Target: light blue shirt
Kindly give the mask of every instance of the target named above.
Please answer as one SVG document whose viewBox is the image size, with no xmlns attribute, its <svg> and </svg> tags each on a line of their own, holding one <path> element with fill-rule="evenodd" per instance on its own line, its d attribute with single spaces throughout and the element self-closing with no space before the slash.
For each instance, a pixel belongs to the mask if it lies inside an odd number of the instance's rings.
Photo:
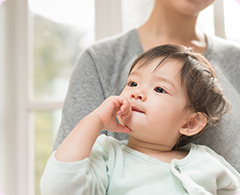
<svg viewBox="0 0 240 195">
<path fill-rule="evenodd" d="M 169 164 L 141 153 L 126 146 L 127 141 L 118 141 L 113 138 L 102 135 L 97 140 L 94 146 L 90 157 L 81 161 L 68 163 L 64 162 L 60 162 L 55 159 L 55 151 L 48 161 L 43 175 L 41 181 L 41 185 L 42 195 L 101 195 L 105 194 L 114 195 L 122 195 L 161 194 L 165 195 L 168 194 L 175 195 L 179 194 L 204 195 L 235 195 L 239 190 L 240 176 L 238 172 L 234 170 L 232 166 L 208 147 L 192 144 L 187 145 L 182 149 L 191 150 L 186 157 L 180 160 L 174 159 Z"/>
</svg>

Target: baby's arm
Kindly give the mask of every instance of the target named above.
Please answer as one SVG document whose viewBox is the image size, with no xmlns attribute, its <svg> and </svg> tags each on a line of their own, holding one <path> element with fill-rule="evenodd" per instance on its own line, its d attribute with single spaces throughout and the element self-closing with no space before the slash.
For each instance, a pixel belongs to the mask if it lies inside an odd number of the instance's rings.
<svg viewBox="0 0 240 195">
<path fill-rule="evenodd" d="M 128 117 L 131 113 L 131 109 L 129 101 L 125 98 L 120 96 L 111 96 L 104 101 L 100 106 L 91 113 L 82 119 L 77 125 L 65 139 L 56 151 L 55 158 L 60 161 L 66 162 L 70 162 L 82 160 L 86 158 L 90 155 L 92 148 L 99 134 L 102 129 L 110 131 L 114 131 L 119 133 L 124 132 L 128 132 L 131 130 L 126 127 L 116 122 L 115 115 L 119 115 L 124 118 L 124 117 Z"/>
</svg>

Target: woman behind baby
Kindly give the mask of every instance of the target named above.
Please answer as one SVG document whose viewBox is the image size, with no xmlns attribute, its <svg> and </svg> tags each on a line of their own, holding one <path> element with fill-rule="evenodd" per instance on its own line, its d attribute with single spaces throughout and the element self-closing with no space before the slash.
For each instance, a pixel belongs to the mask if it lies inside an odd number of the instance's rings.
<svg viewBox="0 0 240 195">
<path fill-rule="evenodd" d="M 226 114 L 217 126 L 213 126 L 202 136 L 193 142 L 196 143 L 206 145 L 221 155 L 240 173 L 240 160 L 239 156 L 240 140 L 240 84 L 240 45 L 217 37 L 206 34 L 196 27 L 197 20 L 200 12 L 210 5 L 213 4 L 214 0 L 154 0 L 154 6 L 149 18 L 146 22 L 138 28 L 134 28 L 119 35 L 102 40 L 97 42 L 88 48 L 83 52 L 75 65 L 62 111 L 62 119 L 54 144 L 53 151 L 57 149 L 62 142 L 75 126 L 86 116 L 98 107 L 104 100 L 110 96 L 120 94 L 126 82 L 128 73 L 133 62 L 138 56 L 149 49 L 159 45 L 168 44 L 173 44 L 182 45 L 193 48 L 197 52 L 203 53 L 206 58 L 211 64 L 216 72 L 224 90 L 226 96 L 231 103 L 232 107 L 231 114 Z M 105 134 L 120 140 L 128 139 L 128 134 L 124 133 L 118 133 L 104 130 L 99 134 Z"/>
<path fill-rule="evenodd" d="M 55 152 L 51 156 L 46 166 L 41 182 L 42 195 L 66 194 L 77 195 L 82 194 L 86 195 L 109 194 L 133 195 L 140 194 L 192 194 L 196 195 L 211 194 L 235 194 L 239 191 L 240 175 L 229 163 L 206 146 L 196 145 L 189 142 L 201 136 L 209 127 L 218 123 L 225 112 L 229 110 L 228 102 L 225 98 L 220 84 L 214 70 L 202 55 L 193 52 L 183 46 L 171 45 L 162 45 L 149 50 L 138 57 L 133 64 L 130 70 L 126 85 L 120 96 L 112 96 L 108 98 L 94 111 L 82 119 L 66 138 Z M 102 129 L 119 133 L 124 132 L 129 134 L 129 140 L 121 141 L 104 135 L 98 136 Z M 116 115 L 120 124 L 116 122 Z"/>
</svg>

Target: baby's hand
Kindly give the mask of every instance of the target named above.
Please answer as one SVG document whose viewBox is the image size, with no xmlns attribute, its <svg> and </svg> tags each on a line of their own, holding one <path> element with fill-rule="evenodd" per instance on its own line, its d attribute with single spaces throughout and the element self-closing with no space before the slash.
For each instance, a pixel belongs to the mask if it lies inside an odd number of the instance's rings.
<svg viewBox="0 0 240 195">
<path fill-rule="evenodd" d="M 130 116 L 131 114 L 131 107 L 130 103 L 127 98 L 119 96 L 111 96 L 105 100 L 93 113 L 98 119 L 101 125 L 102 129 L 110 131 L 114 131 L 120 133 L 126 133 L 130 132 L 130 129 L 127 127 L 120 124 L 117 124 L 115 117 L 116 114 L 122 118 L 126 118 Z"/>
</svg>

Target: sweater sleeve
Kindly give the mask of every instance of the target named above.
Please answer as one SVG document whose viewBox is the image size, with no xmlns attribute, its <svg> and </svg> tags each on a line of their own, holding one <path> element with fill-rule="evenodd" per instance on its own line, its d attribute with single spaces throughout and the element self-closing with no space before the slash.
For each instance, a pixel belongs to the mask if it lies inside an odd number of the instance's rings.
<svg viewBox="0 0 240 195">
<path fill-rule="evenodd" d="M 103 102 L 105 98 L 104 93 L 100 79 L 99 74 L 93 59 L 88 49 L 81 56 L 78 61 L 73 71 L 70 81 L 66 98 L 64 102 L 62 113 L 62 119 L 55 142 L 53 149 L 53 151 L 56 150 L 61 143 L 73 128 L 77 125 L 80 120 L 91 112 L 96 108 Z"/>
</svg>

